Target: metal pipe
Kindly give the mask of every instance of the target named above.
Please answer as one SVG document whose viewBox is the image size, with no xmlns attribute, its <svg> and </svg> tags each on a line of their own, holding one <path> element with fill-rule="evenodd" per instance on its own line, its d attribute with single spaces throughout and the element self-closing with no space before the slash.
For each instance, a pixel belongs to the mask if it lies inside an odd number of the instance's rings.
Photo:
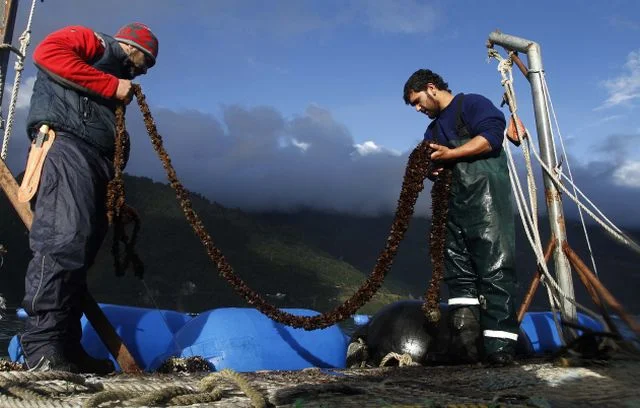
<svg viewBox="0 0 640 408">
<path fill-rule="evenodd" d="M 489 34 L 489 45 L 492 46 L 496 44 L 508 49 L 520 52 L 527 53 L 531 44 L 535 44 L 535 42 L 523 38 L 510 35 L 502 33 L 499 31 L 495 31 Z"/>
<path fill-rule="evenodd" d="M 539 146 L 542 159 L 549 168 L 554 169 L 558 166 L 554 151 L 553 139 L 548 111 L 547 100 L 544 93 L 542 76 L 543 72 L 542 58 L 539 44 L 533 41 L 505 34 L 495 31 L 490 34 L 488 45 L 492 47 L 495 43 L 507 49 L 527 53 L 529 68 L 527 76 L 531 85 Z M 552 236 L 556 238 L 558 243 L 554 250 L 554 267 L 559 286 L 564 293 L 570 298 L 575 298 L 571 272 L 571 267 L 566 255 L 562 249 L 567 239 L 566 234 L 561 195 L 550 176 L 543 172 L 546 202 Z M 567 320 L 576 322 L 576 307 L 564 297 L 562 303 L 562 309 Z"/>
</svg>

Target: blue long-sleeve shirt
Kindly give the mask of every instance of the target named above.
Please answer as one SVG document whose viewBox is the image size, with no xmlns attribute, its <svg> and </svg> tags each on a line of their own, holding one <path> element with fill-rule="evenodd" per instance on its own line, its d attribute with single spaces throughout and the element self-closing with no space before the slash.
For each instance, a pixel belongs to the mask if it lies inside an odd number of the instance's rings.
<svg viewBox="0 0 640 408">
<path fill-rule="evenodd" d="M 480 135 L 487 139 L 493 151 L 499 151 L 502 147 L 506 123 L 504 114 L 487 98 L 481 95 L 475 94 L 465 94 L 462 106 L 462 118 L 468 129 L 471 138 Z M 437 137 L 438 143 L 452 148 L 456 147 L 449 142 L 452 140 L 459 139 L 456 129 L 456 116 L 458 108 L 458 99 L 462 94 L 458 94 L 445 109 L 440 112 L 439 116 L 430 123 L 424 135 L 425 140 L 433 140 L 433 128 L 438 126 Z"/>
</svg>

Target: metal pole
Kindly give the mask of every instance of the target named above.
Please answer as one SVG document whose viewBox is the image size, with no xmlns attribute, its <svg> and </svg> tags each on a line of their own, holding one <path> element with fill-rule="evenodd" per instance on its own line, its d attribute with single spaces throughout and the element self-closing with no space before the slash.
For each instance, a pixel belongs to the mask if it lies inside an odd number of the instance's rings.
<svg viewBox="0 0 640 408">
<path fill-rule="evenodd" d="M 538 138 L 541 156 L 546 165 L 551 169 L 556 168 L 557 162 L 554 152 L 550 120 L 548 114 L 548 107 L 546 98 L 544 94 L 542 77 L 543 69 L 540 47 L 536 42 L 501 33 L 496 31 L 491 33 L 489 37 L 489 45 L 497 44 L 505 48 L 527 54 L 529 66 L 528 78 L 531 85 Z M 557 244 L 553 251 L 555 271 L 559 286 L 568 297 L 574 298 L 574 291 L 569 260 L 563 250 L 563 246 L 567 240 L 561 196 L 559 191 L 550 177 L 543 170 L 546 202 L 552 235 L 557 239 Z M 565 299 L 562 299 L 562 309 L 568 321 L 576 321 L 576 310 L 574 305 Z"/>
<path fill-rule="evenodd" d="M 0 44 L 11 44 L 13 37 L 13 32 L 19 0 L 0 0 L 0 17 L 3 19 L 0 22 Z M 5 47 L 0 50 L 0 106 L 1 106 L 6 78 L 8 70 L 8 62 L 11 51 Z M 4 128 L 1 125 L 0 128 Z"/>
</svg>

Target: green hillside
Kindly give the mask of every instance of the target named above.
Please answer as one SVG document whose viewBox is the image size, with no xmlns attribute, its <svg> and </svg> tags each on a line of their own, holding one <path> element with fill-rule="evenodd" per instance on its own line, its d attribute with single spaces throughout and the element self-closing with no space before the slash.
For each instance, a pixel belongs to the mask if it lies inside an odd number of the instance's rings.
<svg viewBox="0 0 640 408">
<path fill-rule="evenodd" d="M 246 306 L 245 301 L 233 292 L 206 255 L 204 248 L 187 223 L 170 188 L 146 178 L 126 177 L 127 202 L 140 213 L 142 225 L 137 246 L 137 250 L 145 265 L 145 279 L 141 281 L 130 271 L 123 277 L 115 277 L 111 252 L 111 232 L 107 237 L 95 265 L 90 272 L 90 287 L 97 300 L 102 302 L 177 309 L 196 312 L 222 306 Z M 364 277 L 361 271 L 346 261 L 337 258 L 313 245 L 303 241 L 286 229 L 262 223 L 256 218 L 234 209 L 228 209 L 194 194 L 191 201 L 209 233 L 239 276 L 268 300 L 281 307 L 304 307 L 325 311 L 343 302 L 359 287 Z M 23 291 L 23 278 L 29 255 L 25 231 L 4 197 L 0 201 L 0 210 L 4 215 L 0 220 L 0 241 L 8 250 L 2 272 L 2 291 L 12 304 L 19 302 Z M 400 298 L 385 287 L 362 312 L 373 311 L 382 305 Z M 380 236 L 376 243 L 376 251 L 383 247 L 385 236 Z"/>
<path fill-rule="evenodd" d="M 292 213 L 247 213 L 211 202 L 198 195 L 193 195 L 193 205 L 210 234 L 238 275 L 268 300 L 279 307 L 304 307 L 325 311 L 339 304 L 352 294 L 372 270 L 386 239 L 393 216 L 365 217 L 300 209 Z M 195 312 L 218 307 L 247 305 L 219 276 L 201 244 L 186 221 L 169 186 L 144 178 L 127 176 L 125 180 L 128 203 L 137 209 L 143 221 L 137 249 L 146 267 L 144 283 L 129 272 L 123 277 L 115 277 L 110 253 L 111 233 L 107 238 L 95 266 L 90 273 L 91 290 L 99 301 L 150 307 L 169 308 Z M 429 219 L 414 217 L 382 291 L 361 312 L 375 311 L 379 306 L 400 298 L 418 298 L 424 294 L 431 272 L 427 243 Z M 640 271 L 637 266 L 640 256 L 614 242 L 598 226 L 591 226 L 589 230 L 602 281 L 630 312 L 640 313 L 640 301 L 635 292 L 640 279 Z M 2 279 L 0 290 L 12 304 L 18 303 L 22 297 L 24 273 L 29 255 L 26 232 L 3 195 L 0 199 L 0 241 L 8 250 L 0 275 Z M 535 260 L 523 233 L 521 229 L 517 233 L 518 274 L 520 283 L 517 302 L 521 301 L 535 270 Z M 588 264 L 589 259 L 580 224 L 567 220 L 569 242 Z M 587 305 L 591 304 L 578 279 L 574 278 L 578 300 Z M 534 308 L 548 309 L 545 292 L 539 289 Z M 547 223 L 541 220 L 542 237 L 548 236 Z M 640 236 L 639 231 L 628 231 L 637 240 Z"/>
<path fill-rule="evenodd" d="M 261 221 L 280 228 L 287 228 L 301 239 L 353 265 L 363 271 L 369 271 L 378 255 L 372 249 L 374 241 L 386 236 L 392 216 L 366 217 L 327 213 L 309 210 L 302 210 L 293 214 L 283 213 L 255 214 Z M 637 288 L 640 283 L 640 255 L 616 242 L 597 225 L 589 225 L 588 231 L 600 279 L 625 308 L 635 314 L 640 313 L 640 299 L 637 295 Z M 399 282 L 400 286 L 394 286 L 396 292 L 409 296 L 418 297 L 423 295 L 431 272 L 427 242 L 430 220 L 415 216 L 400 247 L 390 275 L 390 285 Z M 518 303 L 523 299 L 536 270 L 536 261 L 518 217 L 516 224 L 516 247 L 517 269 L 519 285 L 517 299 Z M 573 220 L 566 219 L 568 241 L 587 265 L 592 266 L 581 224 Z M 592 304 L 578 277 L 574 275 L 574 284 L 578 301 L 591 308 Z M 532 308 L 549 310 L 545 289 L 540 288 L 537 293 Z M 548 223 L 542 215 L 540 221 L 541 237 L 549 237 Z M 640 243 L 640 230 L 626 230 L 627 234 Z M 553 261 L 548 265 L 553 273 Z"/>
</svg>

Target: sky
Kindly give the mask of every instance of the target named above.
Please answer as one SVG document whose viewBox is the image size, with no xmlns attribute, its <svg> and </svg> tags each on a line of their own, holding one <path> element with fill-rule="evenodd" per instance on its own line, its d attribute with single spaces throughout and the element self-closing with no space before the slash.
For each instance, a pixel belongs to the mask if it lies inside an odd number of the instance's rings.
<svg viewBox="0 0 640 408">
<path fill-rule="evenodd" d="M 139 80 L 176 170 L 186 187 L 226 206 L 248 210 L 288 210 L 304 207 L 369 215 L 394 212 L 408 155 L 419 142 L 430 120 L 403 103 L 402 92 L 405 81 L 415 70 L 426 67 L 442 75 L 454 92 L 481 93 L 499 105 L 503 91 L 495 59 L 488 62 L 486 41 L 493 30 L 539 42 L 547 81 L 559 127 L 555 145 L 560 149 L 560 134 L 567 150 L 563 165 L 570 164 L 578 186 L 616 225 L 640 226 L 636 207 L 640 194 L 640 1 L 512 1 L 326 0 L 322 1 L 294 0 L 173 0 L 45 0 L 36 4 L 32 39 L 19 99 L 19 107 L 7 162 L 16 173 L 22 170 L 27 147 L 23 124 L 36 71 L 31 59 L 34 46 L 50 32 L 67 25 L 82 25 L 110 34 L 129 21 L 141 21 L 151 27 L 161 41 L 157 65 Z M 134 143 L 127 173 L 165 182 L 164 172 L 154 153 L 135 102 L 128 109 L 127 126 Z M 514 83 L 520 114 L 537 144 L 530 91 L 526 79 L 515 70 Z M 24 29 L 31 0 L 21 0 L 14 41 Z M 428 182 L 416 212 L 429 213 Z M 14 76 L 10 71 L 3 113 Z M 568 216 L 575 216 L 575 207 L 566 202 Z M 515 149 L 517 161 L 522 164 L 521 154 Z"/>
</svg>

